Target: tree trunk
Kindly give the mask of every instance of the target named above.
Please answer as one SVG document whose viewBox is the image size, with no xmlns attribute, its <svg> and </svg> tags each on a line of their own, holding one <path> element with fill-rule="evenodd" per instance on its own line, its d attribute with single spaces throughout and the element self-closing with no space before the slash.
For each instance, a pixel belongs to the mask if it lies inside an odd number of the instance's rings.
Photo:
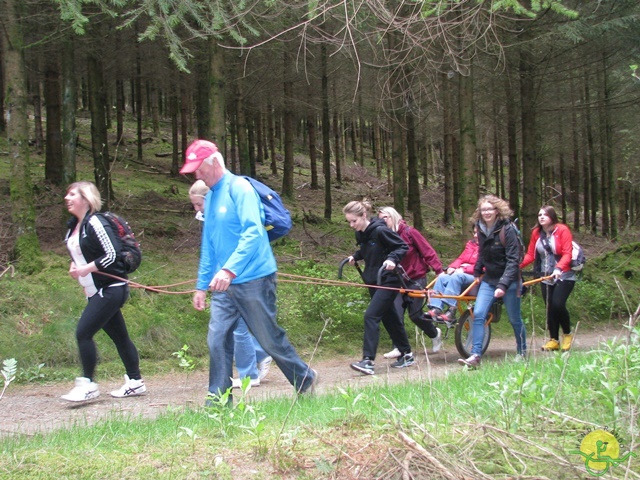
<svg viewBox="0 0 640 480">
<path fill-rule="evenodd" d="M 416 229 L 420 230 L 424 230 L 421 208 L 420 196 L 419 173 L 419 164 L 416 151 L 415 128 L 415 121 L 412 113 L 410 110 L 407 114 L 407 165 L 408 187 L 408 208 L 413 214 L 413 224 Z"/>
<path fill-rule="evenodd" d="M 35 61 L 35 66 L 32 65 L 32 71 L 28 87 L 31 92 L 31 99 L 33 107 L 34 123 L 34 131 L 35 147 L 39 155 L 43 150 L 43 137 L 42 114 L 42 101 L 40 93 L 40 80 L 35 72 L 40 70 L 40 66 L 38 60 Z"/>
<path fill-rule="evenodd" d="M 160 126 L 160 120 L 159 105 L 160 101 L 158 88 L 156 84 L 153 78 L 149 83 L 150 93 L 149 91 L 153 135 L 156 139 L 161 137 Z"/>
<path fill-rule="evenodd" d="M 597 214 L 599 202 L 599 195 L 598 176 L 596 173 L 596 158 L 592 120 L 591 104 L 591 97 L 589 81 L 589 73 L 585 67 L 584 76 L 584 105 L 586 105 L 585 112 L 585 136 L 587 141 L 587 145 L 589 172 L 590 183 L 588 188 L 591 193 L 591 208 L 589 220 L 592 233 L 597 233 Z"/>
<path fill-rule="evenodd" d="M 507 154 L 509 170 L 508 180 L 509 186 L 509 203 L 515 217 L 519 219 L 520 213 L 520 163 L 517 148 L 517 113 L 516 102 L 511 84 L 511 76 L 507 74 L 504 80 L 505 103 L 506 109 Z"/>
<path fill-rule="evenodd" d="M 242 81 L 239 80 L 235 83 L 236 95 L 235 109 L 236 119 L 237 151 L 238 151 L 239 169 L 241 174 L 251 176 L 251 163 L 249 155 L 246 123 L 244 105 L 243 89 Z"/>
<path fill-rule="evenodd" d="M 206 40 L 204 55 L 199 56 L 195 68 L 195 90 L 194 94 L 196 123 L 196 138 L 212 140 L 213 136 L 210 123 L 212 115 L 210 111 L 210 97 L 213 93 L 213 88 L 211 85 L 211 44 L 214 40 Z M 225 150 L 219 147 L 221 153 L 225 154 Z"/>
<path fill-rule="evenodd" d="M 603 203 L 607 203 L 607 210 L 609 213 L 609 232 L 611 240 L 616 240 L 618 235 L 617 192 L 617 173 L 613 150 L 613 131 L 611 113 L 612 109 L 611 104 L 611 91 L 609 79 L 609 66 L 607 60 L 607 53 L 602 51 L 602 116 L 604 140 L 604 152 L 603 161 L 606 166 L 606 177 L 603 173 L 602 182 L 607 187 L 603 189 Z M 604 207 L 603 209 L 603 218 L 604 216 Z"/>
<path fill-rule="evenodd" d="M 221 48 L 218 47 L 216 38 L 211 37 L 210 41 L 210 75 L 209 79 L 210 83 L 210 93 L 209 97 L 211 102 L 210 115 L 211 137 L 221 152 L 224 152 L 226 147 L 226 127 L 225 104 L 225 90 L 226 86 L 224 80 L 224 56 Z"/>
<path fill-rule="evenodd" d="M 277 166 L 275 148 L 275 138 L 274 115 L 274 110 L 273 106 L 269 104 L 267 107 L 267 122 L 268 140 L 268 144 L 270 152 L 271 162 L 271 172 L 273 175 L 277 175 Z"/>
<path fill-rule="evenodd" d="M 141 67 L 140 50 L 138 45 L 136 57 L 135 95 L 135 102 L 137 107 L 136 111 L 137 141 L 137 161 L 142 163 L 143 157 L 143 151 L 142 146 L 143 142 L 142 135 L 142 119 L 143 114 L 142 99 L 142 78 Z"/>
<path fill-rule="evenodd" d="M 523 184 L 523 193 L 522 210 L 519 223 L 525 242 L 529 240 L 529 229 L 523 227 L 529 225 L 535 225 L 537 221 L 537 215 L 540 205 L 540 159 L 537 155 L 536 142 L 537 127 L 536 122 L 536 113 L 533 58 L 526 41 L 524 46 L 520 51 L 520 90 L 522 109 L 521 123 L 522 127 L 523 175 L 526 180 Z"/>
<path fill-rule="evenodd" d="M 293 146 L 295 134 L 294 130 L 293 91 L 293 83 L 290 77 L 290 73 L 293 69 L 291 64 L 290 55 L 287 49 L 285 48 L 283 60 L 284 94 L 284 106 L 283 117 L 284 137 L 284 155 L 283 172 L 282 195 L 290 199 L 294 197 L 293 175 L 294 163 L 294 151 Z"/>
<path fill-rule="evenodd" d="M 106 125 L 104 85 L 102 64 L 100 59 L 93 55 L 89 55 L 87 59 L 88 82 L 89 96 L 89 103 L 91 114 L 91 135 L 92 151 L 94 163 L 94 176 L 96 185 L 102 197 L 103 205 L 103 210 L 108 210 L 113 199 L 112 196 L 113 193 L 110 176 L 108 142 Z M 140 110 L 140 103 L 138 107 Z"/>
<path fill-rule="evenodd" d="M 180 109 L 181 143 L 180 156 L 178 160 L 179 167 L 185 157 L 186 150 L 189 144 L 188 126 L 189 122 L 189 97 L 185 88 L 181 87 L 180 90 Z"/>
<path fill-rule="evenodd" d="M 247 133 L 247 153 L 249 160 L 250 172 L 250 176 L 256 178 L 256 167 L 255 144 L 255 130 L 253 122 L 253 116 L 251 116 L 248 108 L 246 108 L 246 101 L 245 106 L 244 116 Z"/>
<path fill-rule="evenodd" d="M 76 160 L 77 138 L 76 119 L 77 97 L 77 92 L 75 74 L 74 34 L 67 34 L 64 39 L 61 51 L 62 61 L 62 129 L 61 134 L 62 160 L 63 166 L 62 179 L 63 185 L 68 185 L 76 181 Z"/>
<path fill-rule="evenodd" d="M 0 21 L 0 30 L 4 78 L 4 102 L 7 139 L 11 161 L 10 184 L 11 214 L 16 240 L 13 255 L 20 261 L 19 269 L 28 274 L 40 271 L 42 267 L 41 250 L 36 232 L 35 217 L 36 219 L 28 140 L 28 122 L 26 80 L 23 51 L 24 41 L 18 9 L 24 3 L 13 0 L 5 0 L 6 11 Z"/>
<path fill-rule="evenodd" d="M 171 120 L 172 153 L 172 160 L 170 172 L 172 176 L 178 176 L 180 167 L 179 140 L 178 104 L 177 86 L 174 82 L 171 86 L 169 104 Z"/>
<path fill-rule="evenodd" d="M 307 109 L 307 117 L 306 119 L 309 143 L 308 143 L 310 163 L 311 179 L 310 188 L 314 190 L 318 189 L 317 157 L 316 138 L 316 119 L 315 112 L 312 106 L 313 104 L 313 94 L 314 90 L 311 85 L 307 85 L 307 96 L 309 101 Z"/>
<path fill-rule="evenodd" d="M 444 195 L 443 219 L 445 224 L 451 224 L 454 220 L 454 194 L 455 188 L 454 184 L 459 181 L 454 176 L 454 165 L 453 144 L 454 126 L 452 110 L 452 87 L 453 77 L 449 77 L 446 72 L 442 74 L 443 130 L 443 140 L 442 157 L 443 161 Z"/>
<path fill-rule="evenodd" d="M 59 63 L 57 57 L 53 55 L 47 59 L 45 70 L 44 97 L 46 108 L 46 137 L 45 160 L 45 179 L 55 185 L 61 185 L 63 181 L 63 164 L 61 134 L 61 97 Z"/>
<path fill-rule="evenodd" d="M 264 153 L 264 137 L 263 130 L 262 113 L 260 109 L 255 112 L 254 119 L 256 139 L 256 162 L 263 164 L 265 156 Z"/>
<path fill-rule="evenodd" d="M 116 145 L 124 145 L 124 131 L 125 105 L 124 80 L 118 79 L 115 86 L 116 90 Z"/>
<path fill-rule="evenodd" d="M 321 87 L 322 109 L 323 135 L 323 159 L 324 181 L 325 185 L 324 190 L 324 197 L 325 203 L 324 214 L 324 218 L 329 221 L 331 220 L 332 212 L 331 181 L 331 174 L 330 135 L 330 125 L 329 96 L 328 73 L 328 53 L 326 43 L 321 43 Z M 334 121 L 334 129 L 338 129 Z"/>
<path fill-rule="evenodd" d="M 576 98 L 575 83 L 572 76 L 570 84 L 572 109 L 571 107 L 571 126 L 572 148 L 572 163 L 571 174 L 569 177 L 569 187 L 571 191 L 570 202 L 574 212 L 573 231 L 578 232 L 580 227 L 580 162 L 578 119 L 576 104 Z M 588 201 L 588 196 L 585 191 L 585 208 Z"/>
<path fill-rule="evenodd" d="M 561 196 L 561 200 L 562 218 L 563 222 L 568 224 L 567 209 L 567 199 L 569 195 L 566 184 L 566 172 L 564 146 L 564 120 L 563 116 L 560 112 L 557 117 L 558 121 L 557 133 L 558 137 L 558 147 L 559 151 L 558 156 L 559 176 Z"/>
<path fill-rule="evenodd" d="M 475 211 L 479 196 L 479 174 L 478 170 L 475 119 L 473 100 L 473 68 L 469 67 L 468 75 L 459 75 L 459 96 L 460 146 L 460 155 L 462 168 L 460 178 L 462 180 L 460 200 L 461 214 L 461 231 L 464 235 L 468 232 L 467 221 Z"/>
</svg>

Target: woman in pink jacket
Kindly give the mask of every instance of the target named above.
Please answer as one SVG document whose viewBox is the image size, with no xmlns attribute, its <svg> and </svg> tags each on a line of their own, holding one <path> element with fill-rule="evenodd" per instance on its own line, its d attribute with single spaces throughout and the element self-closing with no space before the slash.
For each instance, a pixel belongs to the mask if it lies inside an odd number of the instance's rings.
<svg viewBox="0 0 640 480">
<path fill-rule="evenodd" d="M 479 247 L 477 241 L 477 231 L 474 226 L 474 237 L 467 242 L 463 251 L 448 267 L 446 271 L 438 276 L 433 290 L 439 294 L 457 296 L 473 283 L 474 279 L 474 269 L 478 256 Z M 429 309 L 427 314 L 430 318 L 448 322 L 452 322 L 455 318 L 457 300 L 450 298 L 430 298 Z"/>
<path fill-rule="evenodd" d="M 553 206 L 545 205 L 539 211 L 537 225 L 533 229 L 526 255 L 520 265 L 521 269 L 534 262 L 534 274 L 541 276 L 553 275 L 553 279 L 542 281 L 541 286 L 542 296 L 546 306 L 547 314 L 547 323 L 550 339 L 542 348 L 543 351 L 570 350 L 572 342 L 570 316 L 566 306 L 566 302 L 574 287 L 578 276 L 571 268 L 573 238 L 569 227 L 561 223 Z M 559 341 L 559 330 L 561 326 L 563 331 L 563 339 L 561 345 Z"/>
</svg>

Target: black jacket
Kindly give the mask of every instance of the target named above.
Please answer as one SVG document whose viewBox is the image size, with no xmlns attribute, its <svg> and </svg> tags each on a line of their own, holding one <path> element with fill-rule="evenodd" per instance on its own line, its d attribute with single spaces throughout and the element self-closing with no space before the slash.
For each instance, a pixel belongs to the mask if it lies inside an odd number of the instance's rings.
<svg viewBox="0 0 640 480">
<path fill-rule="evenodd" d="M 520 255 L 520 246 L 516 231 L 509 227 L 510 223 L 508 220 L 497 220 L 493 230 L 488 236 L 479 223 L 477 224 L 479 251 L 478 259 L 474 268 L 474 277 L 480 277 L 484 271 L 483 281 L 500 288 L 505 292 L 514 281 L 520 281 L 521 272 L 519 267 Z M 505 245 L 501 243 L 499 231 L 505 228 Z"/>
<path fill-rule="evenodd" d="M 99 271 L 126 279 L 127 277 L 120 255 L 121 249 L 121 240 L 113 230 L 109 221 L 99 214 L 92 214 L 88 213 L 82 221 L 79 233 L 79 245 L 87 263 L 95 262 Z M 122 281 L 95 272 L 91 274 L 94 283 L 98 289 Z M 77 217 L 72 217 L 68 222 L 69 229 L 65 237 L 66 242 L 78 223 Z"/>
<path fill-rule="evenodd" d="M 356 232 L 356 241 L 359 247 L 353 256 L 356 261 L 364 260 L 365 266 L 363 273 L 363 279 L 366 284 L 371 285 L 376 285 L 378 271 L 386 259 L 388 259 L 399 265 L 402 259 L 408 250 L 408 246 L 402 239 L 399 234 L 389 229 L 383 219 L 374 216 L 366 229 L 362 232 Z M 391 271 L 385 270 L 382 275 L 381 280 L 381 285 L 392 286 L 400 286 L 400 282 L 396 274 Z"/>
</svg>

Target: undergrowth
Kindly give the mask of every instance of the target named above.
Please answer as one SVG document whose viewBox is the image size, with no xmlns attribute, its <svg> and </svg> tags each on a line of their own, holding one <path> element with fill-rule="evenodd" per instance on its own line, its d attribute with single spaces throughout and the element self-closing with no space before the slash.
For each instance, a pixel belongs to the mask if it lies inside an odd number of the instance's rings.
<svg viewBox="0 0 640 480">
<path fill-rule="evenodd" d="M 232 408 L 217 406 L 168 411 L 155 420 L 134 419 L 116 415 L 89 428 L 80 426 L 30 437 L 13 437 L 0 440 L 1 478 L 79 478 L 115 476 L 135 478 L 150 474 L 157 478 L 373 478 L 481 478 L 592 478 L 581 456 L 575 453 L 586 435 L 601 428 L 614 433 L 620 448 L 619 459 L 628 454 L 624 462 L 612 463 L 607 478 L 633 478 L 640 469 L 638 415 L 640 404 L 640 329 L 636 328 L 626 341 L 604 343 L 596 350 L 532 358 L 528 363 L 495 362 L 475 371 L 461 370 L 436 380 L 424 372 L 423 381 L 389 386 L 383 382 L 361 389 L 346 387 L 323 396 L 252 401 L 240 394 Z M 91 470 L 86 467 L 86 458 L 91 458 Z"/>
</svg>

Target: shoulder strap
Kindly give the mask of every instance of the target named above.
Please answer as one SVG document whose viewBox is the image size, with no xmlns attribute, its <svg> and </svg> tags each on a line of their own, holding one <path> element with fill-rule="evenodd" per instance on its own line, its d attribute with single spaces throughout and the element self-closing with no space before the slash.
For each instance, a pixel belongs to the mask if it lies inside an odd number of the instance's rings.
<svg viewBox="0 0 640 480">
<path fill-rule="evenodd" d="M 506 236 L 505 238 L 506 233 L 505 231 L 509 223 L 505 224 L 499 231 L 499 238 L 502 245 L 502 246 L 506 248 Z"/>
<path fill-rule="evenodd" d="M 556 254 L 554 254 L 547 236 L 546 232 L 541 227 L 540 232 L 540 238 L 539 236 L 542 245 L 549 254 L 554 255 Z"/>
</svg>

